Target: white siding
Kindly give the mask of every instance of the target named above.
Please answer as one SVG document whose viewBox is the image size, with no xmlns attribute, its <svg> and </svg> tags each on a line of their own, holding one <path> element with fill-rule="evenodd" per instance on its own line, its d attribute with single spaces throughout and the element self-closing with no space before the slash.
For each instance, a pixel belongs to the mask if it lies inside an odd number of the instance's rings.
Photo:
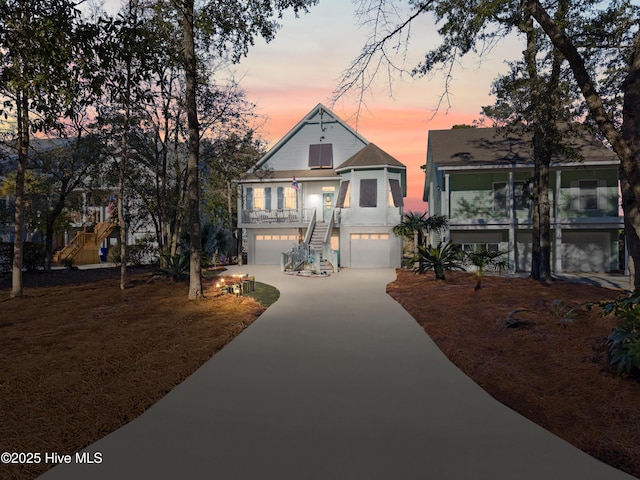
<svg viewBox="0 0 640 480">
<path fill-rule="evenodd" d="M 351 131 L 335 120 L 331 120 L 323 124 L 321 129 L 318 115 L 314 121 L 303 126 L 266 162 L 265 166 L 273 171 L 284 170 L 301 170 L 308 169 L 309 145 L 321 143 L 331 143 L 333 147 L 333 167 L 335 168 L 366 146 L 366 144 L 356 137 Z M 325 120 L 329 117 L 325 114 Z"/>
</svg>

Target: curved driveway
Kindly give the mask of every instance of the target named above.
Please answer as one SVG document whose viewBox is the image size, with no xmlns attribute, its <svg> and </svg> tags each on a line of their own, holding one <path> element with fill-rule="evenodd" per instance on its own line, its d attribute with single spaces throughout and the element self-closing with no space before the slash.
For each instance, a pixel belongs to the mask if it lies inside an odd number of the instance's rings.
<svg viewBox="0 0 640 480">
<path fill-rule="evenodd" d="M 282 297 L 234 341 L 139 418 L 87 448 L 88 452 L 102 452 L 102 464 L 57 466 L 41 478 L 46 480 L 95 479 L 292 479 L 567 480 L 633 479 L 585 454 L 497 402 L 452 365 L 406 311 L 385 293 L 386 284 L 396 279 L 394 269 L 346 270 L 325 279 L 285 276 L 272 266 L 245 266 L 231 271 L 255 273 L 257 280 L 279 287 Z"/>
</svg>

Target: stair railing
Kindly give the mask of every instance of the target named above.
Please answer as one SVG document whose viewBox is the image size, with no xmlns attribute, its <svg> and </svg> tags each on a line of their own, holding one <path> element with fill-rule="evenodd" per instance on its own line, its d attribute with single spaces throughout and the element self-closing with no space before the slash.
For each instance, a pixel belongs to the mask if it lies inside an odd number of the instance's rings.
<svg viewBox="0 0 640 480">
<path fill-rule="evenodd" d="M 316 221 L 316 210 L 314 209 L 304 238 L 303 243 L 308 244 L 310 243 L 312 234 L 315 227 Z"/>
</svg>

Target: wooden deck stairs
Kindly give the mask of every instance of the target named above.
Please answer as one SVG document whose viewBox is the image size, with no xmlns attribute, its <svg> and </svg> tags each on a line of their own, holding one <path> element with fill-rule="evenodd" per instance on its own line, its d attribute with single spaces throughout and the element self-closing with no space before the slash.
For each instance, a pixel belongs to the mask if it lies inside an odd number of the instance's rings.
<svg viewBox="0 0 640 480">
<path fill-rule="evenodd" d="M 100 263 L 99 249 L 101 244 L 111 233 L 117 224 L 110 222 L 99 222 L 93 227 L 86 227 L 81 231 L 77 232 L 73 239 L 62 249 L 56 252 L 53 259 L 55 263 L 62 264 L 71 260 L 75 265 L 95 264 Z"/>
</svg>

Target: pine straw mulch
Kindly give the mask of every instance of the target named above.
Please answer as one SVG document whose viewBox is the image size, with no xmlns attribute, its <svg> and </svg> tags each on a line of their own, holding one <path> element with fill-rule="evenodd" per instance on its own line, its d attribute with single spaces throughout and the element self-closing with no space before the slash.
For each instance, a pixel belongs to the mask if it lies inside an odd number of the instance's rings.
<svg viewBox="0 0 640 480">
<path fill-rule="evenodd" d="M 187 299 L 188 285 L 153 276 L 149 272 L 131 273 L 126 291 L 120 291 L 118 272 L 101 270 L 36 275 L 27 278 L 24 298 L 10 299 L 8 288 L 0 291 L 0 452 L 53 452 L 71 455 L 138 416 L 193 372 L 250 324 L 264 311 L 264 307 L 250 297 L 216 296 L 210 289 L 203 300 L 191 301 Z M 43 464 L 26 466 L 0 465 L 0 479 L 32 479 L 53 466 Z M 52 282 L 66 285 L 41 286 Z"/>
<path fill-rule="evenodd" d="M 449 359 L 497 400 L 598 459 L 640 478 L 640 384 L 637 380 L 618 377 L 609 364 L 605 340 L 617 322 L 612 316 L 602 317 L 597 306 L 591 311 L 581 311 L 574 324 L 560 325 L 552 307 L 555 299 L 578 303 L 616 298 L 622 293 L 589 285 L 555 281 L 549 287 L 525 278 L 485 276 L 482 290 L 474 291 L 475 281 L 472 273 L 448 272 L 446 282 L 437 282 L 432 275 L 416 275 L 409 271 L 398 269 L 397 280 L 388 286 L 387 292 L 413 316 Z M 523 328 L 505 328 L 505 319 L 516 309 L 527 309 L 533 312 L 521 312 L 531 323 Z"/>
</svg>

